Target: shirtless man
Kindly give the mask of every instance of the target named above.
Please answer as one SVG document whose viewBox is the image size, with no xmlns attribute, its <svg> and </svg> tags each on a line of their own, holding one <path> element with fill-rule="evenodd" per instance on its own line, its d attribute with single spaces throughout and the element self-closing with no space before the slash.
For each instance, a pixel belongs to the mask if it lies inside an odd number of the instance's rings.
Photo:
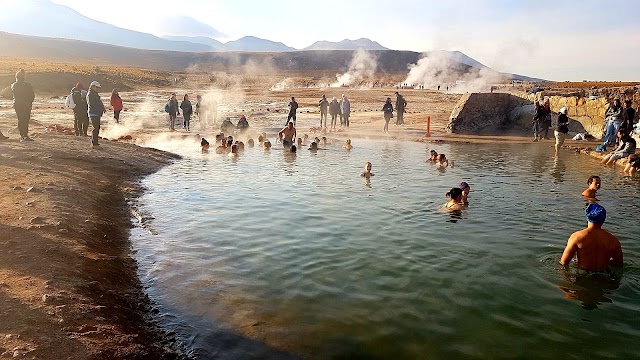
<svg viewBox="0 0 640 360">
<path fill-rule="evenodd" d="M 598 189 L 599 191 L 601 184 L 601 180 L 599 176 L 594 175 L 589 178 L 587 183 L 588 187 L 583 191 L 582 196 L 583 196 L 588 199 L 596 199 L 596 193 Z"/>
<path fill-rule="evenodd" d="M 560 263 L 565 266 L 569 264 L 576 253 L 577 255 L 577 266 L 583 270 L 592 271 L 603 271 L 610 267 L 622 267 L 623 263 L 623 255 L 620 242 L 614 235 L 601 228 L 606 218 L 606 210 L 600 204 L 592 203 L 586 208 L 585 212 L 588 223 L 587 228 L 573 233 L 568 240 L 567 245 L 561 258 Z"/>
<path fill-rule="evenodd" d="M 294 140 L 296 136 L 296 129 L 295 129 L 293 121 L 290 121 L 285 128 L 282 129 L 278 134 L 279 138 L 282 138 L 282 143 L 284 148 L 290 148 L 292 144 L 293 146 L 294 144 Z"/>
</svg>

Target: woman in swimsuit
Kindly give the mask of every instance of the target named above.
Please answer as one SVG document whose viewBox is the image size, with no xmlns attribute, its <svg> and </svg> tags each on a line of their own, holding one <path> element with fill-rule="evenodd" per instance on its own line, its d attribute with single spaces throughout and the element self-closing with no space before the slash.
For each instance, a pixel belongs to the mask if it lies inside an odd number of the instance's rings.
<svg viewBox="0 0 640 360">
<path fill-rule="evenodd" d="M 429 161 L 433 163 L 435 163 L 438 159 L 438 153 L 434 150 L 430 150 L 430 156 L 428 160 Z"/>
<path fill-rule="evenodd" d="M 344 143 L 343 148 L 347 150 L 350 150 L 354 147 L 351 145 L 351 141 L 352 140 L 348 139 L 345 141 L 345 145 Z"/>
<path fill-rule="evenodd" d="M 444 206 L 445 209 L 451 211 L 461 210 L 464 209 L 464 204 L 462 203 L 463 199 L 463 193 L 462 189 L 458 188 L 451 188 L 449 192 L 446 193 L 446 196 L 450 198 L 450 199 Z"/>
</svg>

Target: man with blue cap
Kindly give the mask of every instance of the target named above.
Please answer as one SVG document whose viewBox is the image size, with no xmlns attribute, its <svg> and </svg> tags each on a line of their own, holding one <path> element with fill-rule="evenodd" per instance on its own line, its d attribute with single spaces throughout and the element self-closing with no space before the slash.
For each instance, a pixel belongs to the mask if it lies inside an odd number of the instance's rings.
<svg viewBox="0 0 640 360">
<path fill-rule="evenodd" d="M 586 218 L 588 222 L 587 228 L 573 233 L 568 240 L 567 245 L 561 258 L 560 263 L 566 267 L 577 253 L 577 267 L 588 271 L 602 271 L 611 267 L 622 267 L 623 263 L 623 255 L 620 242 L 616 237 L 602 228 L 602 224 L 606 221 L 606 211 L 604 207 L 597 203 L 591 203 L 585 210 Z"/>
</svg>

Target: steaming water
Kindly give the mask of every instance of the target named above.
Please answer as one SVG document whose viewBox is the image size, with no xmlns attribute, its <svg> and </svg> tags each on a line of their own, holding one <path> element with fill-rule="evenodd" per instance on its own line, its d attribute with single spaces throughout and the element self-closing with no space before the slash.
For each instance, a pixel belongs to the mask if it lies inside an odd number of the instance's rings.
<svg viewBox="0 0 640 360">
<path fill-rule="evenodd" d="M 568 152 L 555 162 L 550 144 L 489 146 L 485 145 L 430 145 L 408 142 L 380 142 L 357 140 L 351 153 L 336 145 L 312 155 L 304 149 L 293 159 L 276 149 L 268 153 L 250 148 L 236 161 L 214 154 L 204 156 L 184 150 L 186 158 L 145 179 L 148 192 L 139 202 L 152 234 L 139 228 L 132 234 L 143 280 L 149 287 L 150 296 L 160 304 L 162 321 L 199 357 L 236 359 L 305 357 L 312 358 L 440 359 L 475 358 L 608 358 L 637 359 L 640 341 L 640 278 L 637 215 L 640 211 L 639 182 L 599 165 L 595 160 Z M 609 213 L 605 227 L 619 236 L 626 257 L 623 272 L 602 278 L 561 270 L 557 263 L 569 234 L 585 225 L 581 193 L 590 174 L 600 174 L 604 184 L 598 195 Z M 471 183 L 470 208 L 459 217 L 440 210 L 447 189 L 463 180 Z M 456 167 L 441 173 L 424 161 L 430 146 L 456 160 Z M 372 161 L 375 175 L 368 185 L 358 175 L 365 161 Z"/>
</svg>

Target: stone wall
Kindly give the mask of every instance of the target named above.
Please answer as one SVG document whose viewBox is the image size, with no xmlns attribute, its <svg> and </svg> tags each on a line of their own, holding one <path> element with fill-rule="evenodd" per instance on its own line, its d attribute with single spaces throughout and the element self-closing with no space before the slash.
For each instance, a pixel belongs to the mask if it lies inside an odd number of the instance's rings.
<svg viewBox="0 0 640 360">
<path fill-rule="evenodd" d="M 557 114 L 562 107 L 566 107 L 568 110 L 567 114 L 570 119 L 579 122 L 587 133 L 597 138 L 603 138 L 605 112 L 608 107 L 608 103 L 604 96 L 593 100 L 588 98 L 571 96 L 549 96 L 551 111 Z M 533 93 L 529 95 L 522 95 L 523 98 L 532 102 L 538 99 Z"/>
<path fill-rule="evenodd" d="M 450 121 L 447 127 L 447 132 L 467 134 L 492 133 L 498 132 L 502 129 L 513 125 L 509 118 L 509 114 L 515 108 L 532 104 L 531 101 L 508 93 L 466 93 L 461 98 L 456 105 L 453 110 L 450 117 Z"/>
</svg>

